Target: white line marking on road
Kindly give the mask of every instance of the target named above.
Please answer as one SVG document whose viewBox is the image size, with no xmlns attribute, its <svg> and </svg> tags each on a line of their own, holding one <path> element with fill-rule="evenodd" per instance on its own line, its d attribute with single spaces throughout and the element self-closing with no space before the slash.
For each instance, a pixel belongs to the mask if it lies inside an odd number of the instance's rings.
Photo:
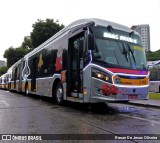
<svg viewBox="0 0 160 143">
<path fill-rule="evenodd" d="M 0 93 L 8 92 L 10 91 L 0 91 Z"/>
<path fill-rule="evenodd" d="M 2 100 L 3 104 L 5 104 L 8 108 L 10 106 L 6 101 Z"/>
<path fill-rule="evenodd" d="M 119 115 L 123 116 L 136 119 L 149 122 L 156 124 L 160 124 L 160 122 L 158 121 L 151 120 L 139 117 L 132 116 L 123 114 L 121 114 Z"/>
</svg>

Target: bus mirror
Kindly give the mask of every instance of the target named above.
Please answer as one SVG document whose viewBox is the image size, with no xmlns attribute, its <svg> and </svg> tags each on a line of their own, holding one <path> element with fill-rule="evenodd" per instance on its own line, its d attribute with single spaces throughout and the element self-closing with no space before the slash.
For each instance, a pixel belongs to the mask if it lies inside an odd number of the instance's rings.
<svg viewBox="0 0 160 143">
<path fill-rule="evenodd" d="M 94 48 L 94 40 L 93 36 L 89 34 L 88 37 L 88 50 L 93 50 Z"/>
</svg>

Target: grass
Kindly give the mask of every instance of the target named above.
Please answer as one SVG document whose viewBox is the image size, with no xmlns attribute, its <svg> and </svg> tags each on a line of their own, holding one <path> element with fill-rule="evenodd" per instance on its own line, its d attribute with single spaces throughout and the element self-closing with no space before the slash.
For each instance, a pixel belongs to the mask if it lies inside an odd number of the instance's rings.
<svg viewBox="0 0 160 143">
<path fill-rule="evenodd" d="M 160 93 L 149 93 L 149 99 L 158 100 L 160 100 Z"/>
</svg>

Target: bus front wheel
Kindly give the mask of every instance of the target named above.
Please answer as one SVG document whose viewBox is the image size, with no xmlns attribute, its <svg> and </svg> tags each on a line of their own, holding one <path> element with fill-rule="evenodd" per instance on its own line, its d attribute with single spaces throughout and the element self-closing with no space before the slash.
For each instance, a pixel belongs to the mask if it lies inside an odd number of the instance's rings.
<svg viewBox="0 0 160 143">
<path fill-rule="evenodd" d="M 55 95 L 56 99 L 56 101 L 58 104 L 62 104 L 63 102 L 63 88 L 61 83 L 59 82 L 56 87 Z"/>
</svg>

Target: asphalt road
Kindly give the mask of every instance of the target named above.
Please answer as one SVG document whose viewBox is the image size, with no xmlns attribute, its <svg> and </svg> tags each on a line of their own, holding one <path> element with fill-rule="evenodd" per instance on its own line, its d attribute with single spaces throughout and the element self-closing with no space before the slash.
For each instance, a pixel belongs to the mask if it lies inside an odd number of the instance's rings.
<svg viewBox="0 0 160 143">
<path fill-rule="evenodd" d="M 65 105 L 61 106 L 51 101 L 51 98 L 41 98 L 33 95 L 27 96 L 22 94 L 12 93 L 0 89 L 0 134 L 32 134 L 36 135 L 41 134 L 69 134 L 73 136 L 79 134 L 83 135 L 88 134 L 94 134 L 94 138 L 92 142 L 106 142 L 112 143 L 117 142 L 124 142 L 128 143 L 133 142 L 149 142 L 147 143 L 156 142 L 160 142 L 157 140 L 137 140 L 133 139 L 127 140 L 101 140 L 102 135 L 104 134 L 116 136 L 123 136 L 123 134 L 129 134 L 133 135 L 142 134 L 159 134 L 160 137 L 160 113 L 159 109 L 142 107 L 124 104 L 116 103 L 109 103 L 105 106 L 101 105 L 88 106 L 88 105 L 66 102 Z M 75 142 L 91 142 L 90 140 L 78 140 Z M 61 142 L 56 140 L 52 141 L 44 141 L 47 142 Z M 62 142 L 66 142 L 73 142 L 73 140 L 67 141 L 63 140 Z M 98 141 L 95 140 L 97 137 Z"/>
</svg>

